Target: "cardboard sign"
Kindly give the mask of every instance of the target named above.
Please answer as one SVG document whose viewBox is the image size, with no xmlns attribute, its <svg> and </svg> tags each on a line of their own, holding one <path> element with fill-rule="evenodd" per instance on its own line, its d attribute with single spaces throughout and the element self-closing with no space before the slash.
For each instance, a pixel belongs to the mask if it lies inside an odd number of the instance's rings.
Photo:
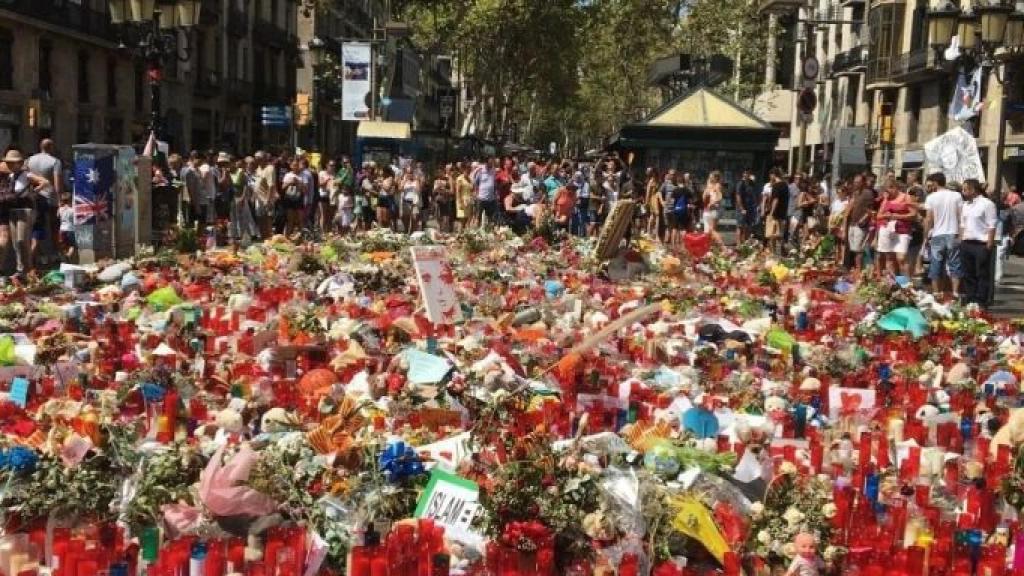
<svg viewBox="0 0 1024 576">
<path fill-rule="evenodd" d="M 835 419 L 844 416 L 850 416 L 869 413 L 876 405 L 876 391 L 872 389 L 862 389 L 831 387 L 829 391 L 829 404 L 830 418 Z"/>
<path fill-rule="evenodd" d="M 428 453 L 430 458 L 436 462 L 438 466 L 445 470 L 454 472 L 462 461 L 470 456 L 468 431 L 443 439 L 433 443 L 417 447 L 417 452 L 421 454 Z"/>
<path fill-rule="evenodd" d="M 11 402 L 24 409 L 27 404 L 29 389 L 29 381 L 26 379 L 21 377 L 17 377 L 12 380 L 8 396 Z"/>
<path fill-rule="evenodd" d="M 447 260 L 445 248 L 440 246 L 415 246 L 410 248 L 419 288 L 428 319 L 435 324 L 452 324 L 461 319 L 462 312 L 455 294 L 455 279 L 452 269 Z"/>
<path fill-rule="evenodd" d="M 630 200 L 619 200 L 615 204 L 599 234 L 596 249 L 596 255 L 599 260 L 607 260 L 615 257 L 618 252 L 619 246 L 632 220 L 634 211 L 634 202 Z"/>
<path fill-rule="evenodd" d="M 470 480 L 435 469 L 424 492 L 418 501 L 415 513 L 415 518 L 428 518 L 445 527 L 445 536 L 472 545 L 483 543 L 484 537 L 471 525 L 480 511 L 478 499 L 479 491 L 478 486 Z"/>
</svg>

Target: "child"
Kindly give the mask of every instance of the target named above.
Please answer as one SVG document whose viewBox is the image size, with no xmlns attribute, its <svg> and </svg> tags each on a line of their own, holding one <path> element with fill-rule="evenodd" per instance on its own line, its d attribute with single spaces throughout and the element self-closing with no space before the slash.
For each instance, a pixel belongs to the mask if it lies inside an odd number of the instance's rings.
<svg viewBox="0 0 1024 576">
<path fill-rule="evenodd" d="M 65 192 L 61 197 L 58 211 L 59 227 L 59 232 L 61 245 L 64 249 L 64 256 L 69 263 L 74 261 L 77 246 L 74 228 L 74 212 L 71 202 L 71 195 Z"/>
<path fill-rule="evenodd" d="M 337 220 L 340 224 L 342 234 L 347 233 L 354 224 L 354 218 L 355 200 L 352 190 L 346 186 L 342 186 L 340 190 L 338 201 L 339 210 Z"/>
<path fill-rule="evenodd" d="M 370 200 L 361 187 L 357 187 L 354 192 L 355 196 L 354 202 L 355 206 L 355 216 L 356 220 L 354 228 L 357 230 L 369 230 L 371 226 L 373 214 Z"/>
</svg>

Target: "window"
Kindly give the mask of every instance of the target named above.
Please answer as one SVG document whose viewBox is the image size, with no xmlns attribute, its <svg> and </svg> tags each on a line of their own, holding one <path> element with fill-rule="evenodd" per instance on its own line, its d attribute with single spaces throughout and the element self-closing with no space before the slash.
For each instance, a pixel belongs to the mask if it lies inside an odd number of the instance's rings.
<svg viewBox="0 0 1024 576">
<path fill-rule="evenodd" d="M 906 118 L 905 123 L 907 131 L 907 143 L 917 142 L 919 129 L 921 106 L 921 89 L 920 85 L 912 85 L 907 88 L 905 107 Z"/>
<path fill-rule="evenodd" d="M 242 41 L 239 51 L 239 58 L 237 72 L 237 78 L 241 80 L 246 80 L 248 77 L 248 47 L 246 43 Z"/>
<path fill-rule="evenodd" d="M 38 87 L 40 91 L 48 93 L 52 91 L 52 79 L 51 66 L 53 46 L 51 41 L 43 39 L 39 41 L 38 60 Z"/>
<path fill-rule="evenodd" d="M 869 13 L 869 32 L 871 36 L 869 46 L 868 70 L 867 74 L 869 81 L 889 78 L 894 64 L 899 57 L 902 49 L 902 37 L 904 4 L 884 4 L 874 7 Z"/>
<path fill-rule="evenodd" d="M 926 50 L 929 41 L 927 30 L 927 26 L 913 26 L 911 36 L 910 51 Z M 928 0 L 916 0 L 913 12 L 913 22 L 925 22 L 928 8 Z"/>
<path fill-rule="evenodd" d="M 13 90 L 13 36 L 7 29 L 0 29 L 0 90 Z"/>
<path fill-rule="evenodd" d="M 77 121 L 77 130 L 76 141 L 80 143 L 87 143 L 92 141 L 92 116 L 83 114 L 78 116 Z"/>
<path fill-rule="evenodd" d="M 135 80 L 133 85 L 134 91 L 133 99 L 134 101 L 134 109 L 137 113 L 143 111 L 144 103 L 144 89 L 145 77 L 144 70 L 141 64 L 136 64 L 135 69 L 134 80 Z"/>
<path fill-rule="evenodd" d="M 947 131 L 949 122 L 948 113 L 949 102 L 952 96 L 953 88 L 948 79 L 944 76 L 939 85 L 939 111 L 937 124 L 938 134 L 942 134 Z"/>
<path fill-rule="evenodd" d="M 124 121 L 120 118 L 107 118 L 104 139 L 106 144 L 123 144 Z"/>
<path fill-rule="evenodd" d="M 115 58 L 111 57 L 107 58 L 106 71 L 106 102 L 108 106 L 113 107 L 117 106 L 117 63 Z"/>
<path fill-rule="evenodd" d="M 88 51 L 80 50 L 77 56 L 77 89 L 79 102 L 87 103 L 90 102 L 90 81 L 89 66 L 90 60 Z M 80 142 L 87 141 L 79 139 Z"/>
</svg>

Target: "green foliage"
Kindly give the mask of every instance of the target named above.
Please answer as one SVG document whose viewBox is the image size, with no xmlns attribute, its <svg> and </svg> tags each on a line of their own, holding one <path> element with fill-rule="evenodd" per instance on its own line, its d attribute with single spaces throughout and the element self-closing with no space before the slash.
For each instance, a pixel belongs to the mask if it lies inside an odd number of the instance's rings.
<svg viewBox="0 0 1024 576">
<path fill-rule="evenodd" d="M 191 503 L 191 486 L 198 481 L 204 462 L 199 454 L 195 449 L 179 443 L 170 449 L 145 456 L 143 469 L 136 486 L 134 496 L 125 508 L 123 520 L 127 522 L 134 533 L 145 526 L 159 523 L 163 516 L 161 506 L 184 500 Z"/>
<path fill-rule="evenodd" d="M 657 89 L 646 84 L 648 68 L 655 59 L 682 51 L 701 56 L 723 54 L 737 61 L 739 72 L 722 91 L 746 99 L 759 92 L 766 59 L 767 27 L 754 2 L 744 0 L 401 0 L 394 5 L 413 30 L 413 42 L 422 50 L 452 54 L 476 99 L 473 126 L 477 135 L 498 135 L 514 123 L 520 127 L 521 140 L 543 148 L 552 140 L 563 146 L 597 146 L 624 124 L 638 119 L 662 103 Z"/>
<path fill-rule="evenodd" d="M 25 520 L 45 519 L 49 516 L 66 519 L 112 520 L 115 515 L 110 506 L 118 491 L 117 481 L 121 474 L 112 464 L 109 458 L 101 454 L 93 454 L 74 467 L 66 467 L 61 460 L 49 457 L 41 457 L 36 468 L 27 482 L 16 490 L 11 501 L 7 502 Z"/>
</svg>

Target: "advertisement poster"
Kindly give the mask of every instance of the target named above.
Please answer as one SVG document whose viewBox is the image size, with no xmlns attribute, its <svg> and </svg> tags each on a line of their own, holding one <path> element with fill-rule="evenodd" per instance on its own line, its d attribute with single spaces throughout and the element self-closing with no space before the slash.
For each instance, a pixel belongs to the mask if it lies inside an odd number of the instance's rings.
<svg viewBox="0 0 1024 576">
<path fill-rule="evenodd" d="M 343 74 L 342 97 L 342 120 L 366 120 L 370 118 L 370 109 L 372 85 L 371 44 L 364 42 L 351 42 L 342 44 L 342 60 Z"/>
</svg>

